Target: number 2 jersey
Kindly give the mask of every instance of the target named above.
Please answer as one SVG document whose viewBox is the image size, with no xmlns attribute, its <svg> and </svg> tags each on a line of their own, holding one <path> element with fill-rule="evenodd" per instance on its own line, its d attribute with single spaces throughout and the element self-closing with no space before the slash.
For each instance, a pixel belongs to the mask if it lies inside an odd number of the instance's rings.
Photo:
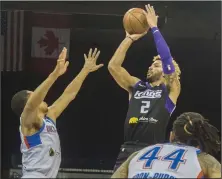
<svg viewBox="0 0 222 179">
<path fill-rule="evenodd" d="M 128 173 L 128 178 L 203 178 L 203 174 L 197 155 L 201 152 L 199 149 L 189 146 L 180 145 L 174 144 L 158 144 L 151 146 L 145 148 L 139 151 L 137 155 L 133 157 L 129 164 Z"/>
<path fill-rule="evenodd" d="M 163 143 L 165 139 L 166 128 L 169 121 L 171 115 L 175 108 L 174 104 L 169 97 L 168 93 L 169 93 L 165 85 L 163 84 L 153 87 L 147 82 L 139 81 L 132 89 L 132 94 L 131 98 L 129 102 L 129 106 L 125 122 L 124 129 L 124 138 L 125 142 L 132 141 L 136 141 L 150 145 L 158 143 Z"/>
</svg>

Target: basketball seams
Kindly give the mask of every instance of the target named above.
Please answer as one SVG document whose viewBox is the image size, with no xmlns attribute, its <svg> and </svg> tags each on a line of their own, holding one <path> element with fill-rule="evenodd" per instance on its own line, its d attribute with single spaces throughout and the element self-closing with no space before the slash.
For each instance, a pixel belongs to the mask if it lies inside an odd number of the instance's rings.
<svg viewBox="0 0 222 179">
<path fill-rule="evenodd" d="M 129 18 L 129 25 L 131 28 L 134 34 L 135 33 L 136 33 L 131 23 L 131 17 L 130 19 L 131 15 L 129 12 L 130 15 L 128 16 Z"/>
<path fill-rule="evenodd" d="M 128 33 L 131 33 L 131 32 L 128 32 L 129 31 L 129 29 L 131 30 L 132 28 L 130 24 L 130 15 L 127 15 L 124 17 L 123 22 L 124 23 L 124 27 Z M 127 23 L 128 22 L 128 23 Z M 128 31 L 127 31 L 128 30 Z"/>
<path fill-rule="evenodd" d="M 149 29 L 149 26 L 146 20 L 146 18 L 144 14 L 142 13 L 144 10 L 140 8 L 133 8 L 129 10 L 125 13 L 123 20 L 123 24 L 126 31 L 130 34 L 139 34 L 144 32 Z"/>
<path fill-rule="evenodd" d="M 138 20 L 143 27 L 143 28 L 147 28 L 143 25 L 145 24 L 141 22 L 140 19 L 139 19 L 132 13 L 128 13 L 131 15 L 137 20 Z M 136 15 L 136 13 L 144 15 L 142 13 L 138 12 L 134 12 Z"/>
</svg>

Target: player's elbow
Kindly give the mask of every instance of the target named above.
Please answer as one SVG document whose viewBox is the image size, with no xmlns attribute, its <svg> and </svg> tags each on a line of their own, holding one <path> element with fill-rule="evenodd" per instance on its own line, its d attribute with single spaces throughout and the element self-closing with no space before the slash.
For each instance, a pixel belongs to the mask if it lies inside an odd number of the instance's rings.
<svg viewBox="0 0 222 179">
<path fill-rule="evenodd" d="M 115 73 L 116 69 L 114 68 L 116 67 L 111 64 L 108 65 L 108 70 L 110 73 L 111 74 Z"/>
<path fill-rule="evenodd" d="M 116 67 L 111 65 L 109 67 L 108 65 L 108 70 L 111 75 L 114 79 L 116 79 L 120 78 L 120 73 L 119 75 L 120 70 Z"/>
<path fill-rule="evenodd" d="M 117 65 L 112 62 L 109 62 L 108 67 L 108 71 L 112 73 L 112 72 L 116 72 L 120 70 L 119 68 L 121 67 Z"/>
<path fill-rule="evenodd" d="M 108 69 L 109 71 L 115 69 L 115 65 L 111 62 L 109 62 L 108 67 Z"/>
<path fill-rule="evenodd" d="M 77 94 L 75 93 L 71 95 L 70 94 L 69 103 L 75 99 Z"/>
</svg>

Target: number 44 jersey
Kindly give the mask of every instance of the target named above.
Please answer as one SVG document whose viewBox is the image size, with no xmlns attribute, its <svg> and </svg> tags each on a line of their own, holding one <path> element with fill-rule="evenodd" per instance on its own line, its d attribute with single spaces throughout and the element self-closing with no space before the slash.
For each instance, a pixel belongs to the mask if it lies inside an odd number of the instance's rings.
<svg viewBox="0 0 222 179">
<path fill-rule="evenodd" d="M 199 149 L 189 146 L 180 145 L 176 144 L 155 144 L 157 145 L 150 146 L 143 149 L 130 161 L 128 171 L 128 178 L 203 178 L 203 173 L 200 166 L 197 155 L 200 151 Z"/>
</svg>

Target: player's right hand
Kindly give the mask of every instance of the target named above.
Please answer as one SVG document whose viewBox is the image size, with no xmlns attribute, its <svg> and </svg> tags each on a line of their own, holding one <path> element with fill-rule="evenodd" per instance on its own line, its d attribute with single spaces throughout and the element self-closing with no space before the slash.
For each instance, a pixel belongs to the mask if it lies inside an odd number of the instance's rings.
<svg viewBox="0 0 222 179">
<path fill-rule="evenodd" d="M 101 64 L 97 65 L 96 62 L 100 54 L 100 52 L 99 50 L 98 52 L 96 47 L 93 52 L 92 54 L 92 49 L 89 50 L 88 56 L 85 54 L 84 53 L 85 63 L 83 68 L 87 70 L 88 72 L 92 72 L 97 70 L 103 66 L 103 64 Z"/>
<path fill-rule="evenodd" d="M 142 37 L 147 34 L 147 31 L 143 32 L 145 33 L 139 34 L 129 34 L 126 30 L 126 37 L 132 39 L 130 40 L 135 41 L 141 38 Z"/>
<path fill-rule="evenodd" d="M 57 64 L 53 72 L 55 74 L 59 76 L 63 75 L 66 71 L 69 64 L 69 61 L 66 61 L 67 51 L 68 50 L 64 47 L 62 51 L 59 56 L 58 61 L 57 59 Z"/>
</svg>

